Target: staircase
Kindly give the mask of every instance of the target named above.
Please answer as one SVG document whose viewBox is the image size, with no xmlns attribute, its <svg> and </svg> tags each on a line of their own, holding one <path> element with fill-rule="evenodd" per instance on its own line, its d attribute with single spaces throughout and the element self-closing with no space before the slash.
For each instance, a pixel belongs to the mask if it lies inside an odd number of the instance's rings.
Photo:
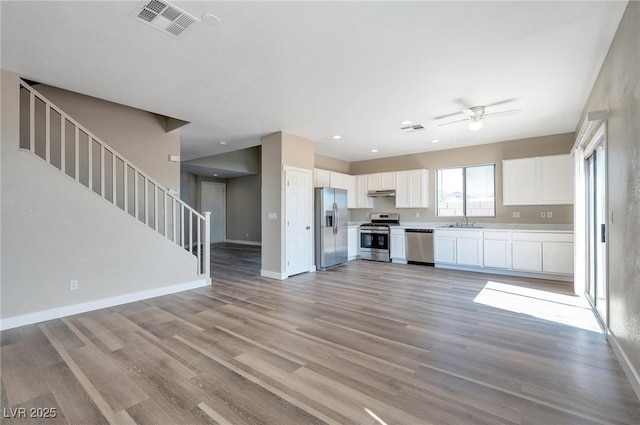
<svg viewBox="0 0 640 425">
<path fill-rule="evenodd" d="M 208 279 L 210 275 L 210 212 L 201 214 L 176 197 L 116 151 L 80 124 L 22 80 L 20 86 L 20 148 L 30 152 L 64 174 L 151 230 L 158 233 L 171 242 L 189 251 L 197 260 L 197 275 Z"/>
</svg>

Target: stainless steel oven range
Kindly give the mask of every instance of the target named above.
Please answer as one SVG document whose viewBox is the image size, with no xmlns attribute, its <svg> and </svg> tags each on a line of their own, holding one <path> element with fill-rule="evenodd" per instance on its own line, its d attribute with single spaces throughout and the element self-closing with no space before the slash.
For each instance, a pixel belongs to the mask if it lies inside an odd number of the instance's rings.
<svg viewBox="0 0 640 425">
<path fill-rule="evenodd" d="M 399 214 L 395 213 L 373 213 L 371 216 L 372 222 L 360 225 L 360 258 L 367 260 L 390 262 L 390 226 L 399 225 Z"/>
</svg>

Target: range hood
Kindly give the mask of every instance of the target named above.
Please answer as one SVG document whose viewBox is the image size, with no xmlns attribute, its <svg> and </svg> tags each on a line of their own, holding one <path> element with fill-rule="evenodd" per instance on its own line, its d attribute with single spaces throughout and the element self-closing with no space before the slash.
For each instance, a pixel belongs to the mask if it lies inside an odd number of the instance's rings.
<svg viewBox="0 0 640 425">
<path fill-rule="evenodd" d="M 396 195 L 396 191 L 394 190 L 370 190 L 372 191 L 368 191 L 367 196 L 370 197 L 395 197 Z"/>
</svg>

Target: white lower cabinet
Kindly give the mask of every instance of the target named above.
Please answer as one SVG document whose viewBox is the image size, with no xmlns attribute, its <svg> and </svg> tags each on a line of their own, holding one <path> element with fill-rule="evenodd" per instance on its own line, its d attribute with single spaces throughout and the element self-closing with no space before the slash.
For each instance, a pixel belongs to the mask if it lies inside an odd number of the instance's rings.
<svg viewBox="0 0 640 425">
<path fill-rule="evenodd" d="M 435 231 L 434 240 L 435 260 L 436 264 L 460 266 L 478 268 L 481 272 L 484 268 L 489 272 L 498 269 L 515 272 L 569 276 L 573 275 L 573 233 L 568 232 L 482 231 L 471 229 L 439 229 Z"/>
<path fill-rule="evenodd" d="M 439 236 L 437 230 L 434 239 L 434 257 L 435 263 L 456 264 L 456 238 L 448 236 Z"/>
<path fill-rule="evenodd" d="M 512 266 L 513 270 L 533 272 L 542 272 L 542 243 L 534 241 L 514 241 L 512 243 Z"/>
<path fill-rule="evenodd" d="M 482 232 L 474 232 L 470 231 L 466 232 L 465 236 L 456 238 L 456 264 L 468 266 L 476 266 L 480 267 L 484 264 L 482 260 L 483 254 L 483 247 Z"/>
<path fill-rule="evenodd" d="M 402 263 L 406 263 L 406 237 L 404 229 L 391 229 L 390 236 L 390 255 L 391 259 L 395 262 Z"/>
<path fill-rule="evenodd" d="M 574 248 L 573 243 L 565 242 L 543 242 L 542 254 L 543 256 L 543 272 L 549 273 L 570 274 L 574 273 Z"/>
<path fill-rule="evenodd" d="M 352 260 L 358 257 L 359 251 L 359 226 L 348 226 L 348 260 Z"/>
<path fill-rule="evenodd" d="M 512 264 L 511 259 L 511 236 L 510 232 L 485 232 L 483 244 L 483 263 L 484 267 L 503 269 L 510 269 Z"/>
</svg>

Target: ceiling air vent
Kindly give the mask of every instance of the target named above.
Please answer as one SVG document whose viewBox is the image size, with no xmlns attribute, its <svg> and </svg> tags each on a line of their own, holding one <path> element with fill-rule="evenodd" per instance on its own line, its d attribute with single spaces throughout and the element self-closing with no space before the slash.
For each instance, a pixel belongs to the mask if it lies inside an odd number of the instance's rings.
<svg viewBox="0 0 640 425">
<path fill-rule="evenodd" d="M 139 5 L 132 15 L 137 19 L 152 26 L 157 29 L 173 36 L 178 36 L 198 20 L 177 7 L 165 1 L 155 0 L 150 1 L 145 1 Z"/>
<path fill-rule="evenodd" d="M 401 127 L 401 130 L 407 132 L 412 132 L 417 131 L 424 130 L 424 128 L 422 125 L 418 124 L 414 124 L 409 126 Z"/>
</svg>

